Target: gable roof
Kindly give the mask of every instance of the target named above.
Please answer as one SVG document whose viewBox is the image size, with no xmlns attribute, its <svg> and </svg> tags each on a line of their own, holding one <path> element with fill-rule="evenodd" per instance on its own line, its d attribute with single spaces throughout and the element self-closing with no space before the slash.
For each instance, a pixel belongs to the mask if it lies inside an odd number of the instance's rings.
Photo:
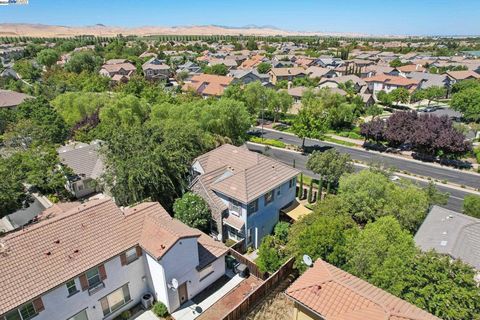
<svg viewBox="0 0 480 320">
<path fill-rule="evenodd" d="M 0 90 L 0 108 L 3 108 L 14 107 L 20 104 L 26 100 L 27 99 L 33 98 L 33 97 L 26 94 L 8 90 Z"/>
<path fill-rule="evenodd" d="M 220 170 L 223 174 L 215 181 L 210 185 L 210 189 L 226 195 L 246 204 L 294 177 L 300 172 L 298 170 L 267 157 L 251 151 L 245 148 L 236 147 L 229 144 L 225 144 L 195 159 L 200 163 L 206 174 L 215 170 Z"/>
<path fill-rule="evenodd" d="M 465 70 L 467 71 L 451 71 L 447 72 L 447 75 L 456 80 L 460 80 L 471 79 L 471 78 L 476 79 L 480 79 L 480 75 L 479 74 L 475 72 L 470 70 Z"/>
<path fill-rule="evenodd" d="M 320 67 L 316 66 L 312 66 L 308 68 L 307 67 L 306 72 L 310 78 L 319 78 L 323 77 L 328 74 L 331 73 L 335 74 L 335 72 L 333 69 L 329 68 Z"/>
<path fill-rule="evenodd" d="M 232 77 L 214 75 L 206 74 L 200 74 L 194 75 L 191 79 L 191 83 L 186 83 L 182 88 L 182 90 L 187 91 L 192 89 L 196 92 L 200 94 L 219 96 L 223 94 L 225 88 L 233 81 Z"/>
<path fill-rule="evenodd" d="M 414 79 L 410 79 L 398 76 L 393 76 L 384 74 L 380 74 L 369 78 L 365 78 L 364 81 L 368 83 L 371 82 L 377 82 L 382 83 L 399 86 L 406 87 L 416 85 L 418 85 L 420 81 Z"/>
<path fill-rule="evenodd" d="M 439 318 L 393 295 L 328 263 L 320 259 L 315 262 L 314 266 L 310 268 L 291 285 L 286 291 L 287 296 L 303 305 L 326 320 L 440 320 Z"/>
<path fill-rule="evenodd" d="M 75 277 L 89 269 L 102 263 L 137 245 L 141 246 L 146 251 L 157 259 L 161 258 L 175 242 L 182 238 L 191 237 L 199 238 L 199 242 L 209 251 L 211 256 L 219 257 L 227 251 L 226 247 L 222 251 L 220 243 L 213 244 L 205 239 L 200 231 L 189 227 L 170 217 L 159 203 L 143 203 L 123 211 L 108 199 L 90 201 L 65 212 L 58 212 L 52 217 L 0 238 L 4 253 L 0 255 L 0 282 L 2 286 L 0 293 L 0 315 L 19 305 L 36 297 Z"/>
<path fill-rule="evenodd" d="M 77 143 L 65 146 L 64 146 L 57 149 L 61 162 L 71 168 L 76 175 L 83 176 L 87 178 L 98 179 L 103 173 L 104 165 L 99 152 L 100 145 L 97 143 L 88 144 L 82 143 Z"/>
<path fill-rule="evenodd" d="M 414 237 L 415 242 L 422 250 L 427 251 L 432 249 L 440 253 L 449 255 L 455 259 L 460 259 L 480 271 L 480 219 L 469 216 L 434 205 Z"/>
<path fill-rule="evenodd" d="M 307 73 L 304 68 L 300 67 L 294 67 L 290 68 L 272 68 L 270 72 L 271 73 L 276 76 L 289 76 L 306 75 Z"/>
</svg>

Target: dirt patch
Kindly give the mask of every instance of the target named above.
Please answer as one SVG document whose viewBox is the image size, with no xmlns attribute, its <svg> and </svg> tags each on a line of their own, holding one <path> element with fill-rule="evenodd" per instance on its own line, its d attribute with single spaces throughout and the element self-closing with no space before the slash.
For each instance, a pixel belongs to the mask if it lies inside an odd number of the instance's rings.
<svg viewBox="0 0 480 320">
<path fill-rule="evenodd" d="M 285 289 L 290 285 L 294 278 L 290 277 L 284 281 L 273 291 L 258 305 L 247 315 L 246 320 L 291 320 L 293 317 L 293 312 L 294 308 L 293 303 L 290 299 L 288 299 L 284 293 Z"/>
</svg>

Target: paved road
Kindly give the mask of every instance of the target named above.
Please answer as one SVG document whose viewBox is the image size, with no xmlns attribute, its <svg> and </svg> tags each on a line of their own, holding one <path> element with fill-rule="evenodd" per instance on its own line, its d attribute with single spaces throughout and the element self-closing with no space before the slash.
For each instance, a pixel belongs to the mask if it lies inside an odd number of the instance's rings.
<svg viewBox="0 0 480 320">
<path fill-rule="evenodd" d="M 277 160 L 289 165 L 293 166 L 294 161 L 295 159 L 295 167 L 310 176 L 318 178 L 314 173 L 306 168 L 306 164 L 308 156 L 297 153 L 275 149 L 270 148 L 268 151 L 265 151 L 265 147 L 251 144 L 247 143 L 248 149 L 254 151 L 263 153 Z M 442 192 L 448 192 L 450 195 L 448 203 L 442 207 L 459 212 L 462 212 L 463 198 L 470 193 L 465 191 L 460 190 L 441 186 L 437 186 L 438 190 Z M 417 183 L 422 186 L 426 186 L 428 183 L 416 180 L 415 180 L 413 181 Z M 356 166 L 356 170 L 360 170 L 364 167 Z"/>
<path fill-rule="evenodd" d="M 445 180 L 460 185 L 476 188 L 480 188 L 480 176 L 446 168 L 425 164 L 418 161 L 412 161 L 386 156 L 366 150 L 345 147 L 334 144 L 313 139 L 306 139 L 305 144 L 306 147 L 313 147 L 322 149 L 335 148 L 340 152 L 350 154 L 352 159 L 368 163 L 372 161 L 380 161 L 386 165 L 402 171 L 406 171 L 416 175 L 433 178 L 440 181 Z M 301 146 L 303 140 L 290 134 L 264 129 L 264 138 L 275 139 L 294 145 Z"/>
</svg>

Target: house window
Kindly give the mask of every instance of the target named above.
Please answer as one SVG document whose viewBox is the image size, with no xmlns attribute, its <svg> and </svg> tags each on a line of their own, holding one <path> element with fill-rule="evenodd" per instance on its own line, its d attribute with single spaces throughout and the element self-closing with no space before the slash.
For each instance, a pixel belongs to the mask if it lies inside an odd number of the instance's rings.
<svg viewBox="0 0 480 320">
<path fill-rule="evenodd" d="M 98 267 L 96 267 L 91 269 L 86 272 L 87 282 L 88 280 L 88 287 L 90 288 L 94 287 L 100 283 L 101 281 Z"/>
<path fill-rule="evenodd" d="M 84 310 L 78 313 L 74 316 L 66 320 L 88 320 L 88 318 L 86 310 Z"/>
<path fill-rule="evenodd" d="M 66 283 L 67 291 L 68 289 L 69 296 L 71 296 L 78 292 L 74 279 L 72 279 Z"/>
<path fill-rule="evenodd" d="M 273 203 L 274 197 L 274 190 L 271 191 L 266 194 L 265 194 L 264 198 L 265 206 L 271 203 L 272 201 Z"/>
<path fill-rule="evenodd" d="M 233 199 L 230 199 L 230 210 L 236 213 L 240 214 L 241 212 L 241 204 L 240 202 Z"/>
<path fill-rule="evenodd" d="M 6 320 L 27 320 L 31 319 L 37 315 L 38 314 L 35 309 L 32 302 L 24 305 L 18 309 L 12 311 L 6 314 L 5 317 Z"/>
<path fill-rule="evenodd" d="M 289 180 L 289 188 L 291 188 L 295 186 L 295 178 L 291 178 L 293 179 Z"/>
<path fill-rule="evenodd" d="M 253 201 L 248 204 L 248 208 L 247 209 L 248 215 L 252 214 L 258 211 L 258 199 L 257 199 Z"/>
<path fill-rule="evenodd" d="M 280 196 L 281 194 L 281 190 L 280 186 L 277 190 L 277 196 Z"/>
<path fill-rule="evenodd" d="M 129 302 L 131 300 L 129 291 L 128 284 L 125 285 L 99 300 L 101 304 L 104 316 L 106 316 L 119 309 Z"/>
<path fill-rule="evenodd" d="M 125 253 L 126 257 L 126 261 L 128 265 L 129 264 L 138 258 L 137 254 L 137 250 L 135 246 L 134 248 L 133 248 L 129 250 Z"/>
<path fill-rule="evenodd" d="M 249 228 L 247 231 L 247 244 L 251 244 L 252 242 L 252 238 L 253 230 L 254 230 L 253 228 Z"/>
</svg>

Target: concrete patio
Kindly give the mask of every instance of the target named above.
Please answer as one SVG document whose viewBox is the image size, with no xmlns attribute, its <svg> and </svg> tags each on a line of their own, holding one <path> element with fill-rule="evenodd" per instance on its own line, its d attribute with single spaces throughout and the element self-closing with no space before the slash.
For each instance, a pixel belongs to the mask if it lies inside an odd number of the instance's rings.
<svg viewBox="0 0 480 320">
<path fill-rule="evenodd" d="M 232 275 L 233 277 L 226 283 L 213 293 L 201 301 L 196 302 L 192 300 L 190 300 L 186 303 L 179 309 L 171 315 L 177 320 L 191 320 L 195 319 L 201 315 L 205 311 L 228 293 L 246 279 L 236 275 Z M 149 318 L 140 320 L 150 320 Z"/>
</svg>

